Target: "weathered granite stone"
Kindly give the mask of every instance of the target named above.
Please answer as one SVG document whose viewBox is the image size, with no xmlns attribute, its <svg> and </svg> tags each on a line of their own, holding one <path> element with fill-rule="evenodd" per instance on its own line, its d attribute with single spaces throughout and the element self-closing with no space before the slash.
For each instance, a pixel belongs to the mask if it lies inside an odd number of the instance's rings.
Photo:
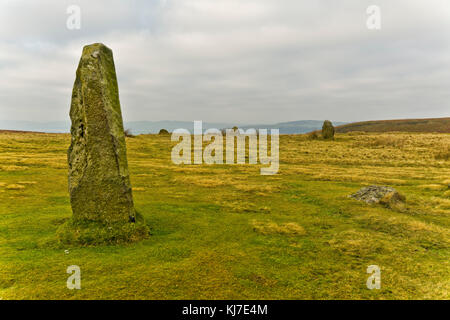
<svg viewBox="0 0 450 320">
<path fill-rule="evenodd" d="M 112 51 L 104 45 L 99 43 L 85 46 L 79 63 L 73 88 L 70 115 L 72 121 L 71 132 L 72 137 L 70 147 L 68 151 L 69 173 L 69 189 L 74 220 L 86 220 L 106 222 L 134 222 L 136 214 L 134 207 L 128 169 L 124 131 L 118 92 L 118 88 Z"/>
<path fill-rule="evenodd" d="M 325 139 L 330 139 L 334 138 L 335 131 L 334 127 L 331 122 L 332 121 L 326 120 L 325 120 L 322 127 L 322 137 Z"/>
<path fill-rule="evenodd" d="M 396 191 L 393 187 L 381 186 L 371 185 L 373 186 L 364 187 L 362 188 L 354 194 L 349 196 L 357 200 L 363 201 L 369 204 L 379 203 L 388 206 L 390 206 L 396 203 L 403 202 L 405 201 L 405 197 Z"/>
</svg>

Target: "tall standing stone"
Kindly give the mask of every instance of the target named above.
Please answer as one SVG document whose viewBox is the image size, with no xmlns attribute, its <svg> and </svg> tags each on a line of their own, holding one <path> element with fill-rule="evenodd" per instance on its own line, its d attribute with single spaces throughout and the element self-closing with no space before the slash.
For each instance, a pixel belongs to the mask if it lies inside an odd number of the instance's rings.
<svg viewBox="0 0 450 320">
<path fill-rule="evenodd" d="M 69 190 L 74 220 L 86 220 L 104 222 L 134 222 L 136 214 L 134 208 L 127 161 L 126 148 L 123 123 L 119 98 L 117 81 L 112 51 L 103 44 L 96 43 L 84 47 L 76 74 L 76 78 L 73 89 L 70 116 L 72 121 L 71 132 L 71 144 L 68 151 L 69 173 Z"/>
<path fill-rule="evenodd" d="M 325 139 L 333 139 L 334 137 L 335 131 L 334 127 L 331 122 L 332 121 L 326 120 L 325 120 L 322 127 L 322 137 Z"/>
</svg>

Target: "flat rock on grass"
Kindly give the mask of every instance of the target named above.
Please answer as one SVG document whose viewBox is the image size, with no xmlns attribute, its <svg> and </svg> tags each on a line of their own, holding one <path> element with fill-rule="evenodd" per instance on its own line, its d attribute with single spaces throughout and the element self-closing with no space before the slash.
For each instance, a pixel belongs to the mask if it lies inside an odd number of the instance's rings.
<svg viewBox="0 0 450 320">
<path fill-rule="evenodd" d="M 405 197 L 393 188 L 392 187 L 371 185 L 373 186 L 364 187 L 355 193 L 349 196 L 359 201 L 363 201 L 369 204 L 378 204 L 378 203 L 390 206 L 391 205 L 397 203 L 401 203 L 405 201 Z"/>
</svg>

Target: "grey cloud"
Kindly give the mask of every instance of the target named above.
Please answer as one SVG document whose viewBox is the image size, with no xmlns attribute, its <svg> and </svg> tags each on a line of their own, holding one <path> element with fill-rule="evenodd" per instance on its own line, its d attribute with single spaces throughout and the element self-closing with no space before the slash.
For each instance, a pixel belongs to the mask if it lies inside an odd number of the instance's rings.
<svg viewBox="0 0 450 320">
<path fill-rule="evenodd" d="M 36 1 L 2 1 L 0 8 L 0 120 L 66 120 L 71 90 L 82 45 L 101 41 L 113 49 L 119 81 L 122 108 L 126 120 L 195 120 L 248 123 L 330 118 L 341 121 L 396 118 L 449 116 L 450 54 L 450 3 L 445 0 L 419 1 L 376 1 L 381 8 L 382 28 L 379 32 L 366 29 L 366 9 L 373 1 L 326 0 L 312 1 L 231 0 L 101 1 Z M 69 4 L 78 4 L 82 11 L 82 29 L 75 31 L 66 30 L 66 9 Z"/>
</svg>

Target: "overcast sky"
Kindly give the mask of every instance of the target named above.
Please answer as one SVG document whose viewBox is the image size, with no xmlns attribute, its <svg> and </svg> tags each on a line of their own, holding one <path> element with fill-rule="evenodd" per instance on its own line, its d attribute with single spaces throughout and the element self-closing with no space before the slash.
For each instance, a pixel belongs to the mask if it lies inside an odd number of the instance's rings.
<svg viewBox="0 0 450 320">
<path fill-rule="evenodd" d="M 267 123 L 308 119 L 346 121 L 378 119 L 436 117 L 450 116 L 450 0 L 304 0 L 184 0 L 138 1 L 42 1 L 0 0 L 0 120 L 67 121 L 76 68 L 84 45 L 101 41 L 113 50 L 117 72 L 122 110 L 125 121 L 146 120 L 195 120 L 242 123 Z M 73 3 L 81 8 L 81 30 L 70 30 L 66 27 L 67 7 Z M 375 4 L 381 8 L 381 30 L 369 30 L 366 25 L 368 6 Z"/>
</svg>

